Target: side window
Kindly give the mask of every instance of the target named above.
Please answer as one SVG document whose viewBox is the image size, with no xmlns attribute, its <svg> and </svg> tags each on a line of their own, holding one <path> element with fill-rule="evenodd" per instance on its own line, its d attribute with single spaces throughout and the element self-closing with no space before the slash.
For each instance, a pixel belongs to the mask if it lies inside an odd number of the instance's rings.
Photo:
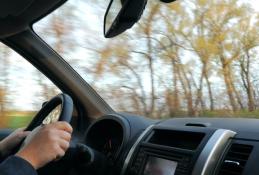
<svg viewBox="0 0 259 175">
<path fill-rule="evenodd" d="M 0 43 L 0 129 L 9 128 L 14 128 L 25 127 L 31 120 L 35 114 L 41 107 L 42 103 L 46 101 L 60 92 L 60 90 L 40 72 L 28 62 L 23 58 L 15 52 L 6 46 Z"/>
</svg>

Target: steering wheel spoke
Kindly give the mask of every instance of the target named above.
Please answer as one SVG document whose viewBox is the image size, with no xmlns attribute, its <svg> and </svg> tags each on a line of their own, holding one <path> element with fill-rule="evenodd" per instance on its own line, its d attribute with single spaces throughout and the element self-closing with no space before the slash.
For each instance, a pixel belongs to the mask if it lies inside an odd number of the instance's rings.
<svg viewBox="0 0 259 175">
<path fill-rule="evenodd" d="M 73 101 L 71 97 L 69 95 L 65 94 L 59 94 L 46 103 L 42 108 L 35 116 L 31 123 L 30 123 L 26 129 L 27 131 L 31 131 L 35 128 L 43 124 L 44 125 L 59 121 L 65 121 L 69 123 L 71 121 L 73 110 Z"/>
</svg>

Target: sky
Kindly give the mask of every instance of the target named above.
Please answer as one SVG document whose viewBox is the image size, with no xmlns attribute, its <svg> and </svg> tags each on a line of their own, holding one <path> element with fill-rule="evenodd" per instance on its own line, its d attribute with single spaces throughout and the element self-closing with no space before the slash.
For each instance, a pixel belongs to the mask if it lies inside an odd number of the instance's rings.
<svg viewBox="0 0 259 175">
<path fill-rule="evenodd" d="M 255 8 L 258 12 L 259 10 L 259 1 L 258 0 L 244 0 L 244 2 L 249 2 L 250 1 L 251 4 L 253 4 L 253 8 Z"/>
</svg>

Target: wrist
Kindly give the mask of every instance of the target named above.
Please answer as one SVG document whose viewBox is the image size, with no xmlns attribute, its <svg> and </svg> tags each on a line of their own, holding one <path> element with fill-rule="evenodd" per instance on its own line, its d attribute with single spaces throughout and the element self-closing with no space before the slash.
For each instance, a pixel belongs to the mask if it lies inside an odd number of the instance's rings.
<svg viewBox="0 0 259 175">
<path fill-rule="evenodd" d="M 39 165 L 36 160 L 33 156 L 30 155 L 32 154 L 26 153 L 28 152 L 21 150 L 23 151 L 20 151 L 15 155 L 25 160 L 33 166 L 33 168 L 37 170 L 39 167 Z"/>
</svg>

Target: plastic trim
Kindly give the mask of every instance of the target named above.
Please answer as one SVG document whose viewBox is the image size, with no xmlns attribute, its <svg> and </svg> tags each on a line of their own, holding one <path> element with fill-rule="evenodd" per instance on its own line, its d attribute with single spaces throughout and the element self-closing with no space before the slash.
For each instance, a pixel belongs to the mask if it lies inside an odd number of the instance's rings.
<svg viewBox="0 0 259 175">
<path fill-rule="evenodd" d="M 122 170 L 120 175 L 124 175 L 125 174 L 131 159 L 137 147 L 146 134 L 154 127 L 154 125 L 150 125 L 150 126 L 146 128 L 138 138 L 134 144 L 131 148 L 125 160 Z"/>
<path fill-rule="evenodd" d="M 223 152 L 227 146 L 229 142 L 229 140 L 235 136 L 237 134 L 231 130 L 219 129 L 217 130 L 216 130 L 207 143 L 201 153 L 193 170 L 192 175 L 212 175 L 217 165 L 217 163 Z"/>
</svg>

